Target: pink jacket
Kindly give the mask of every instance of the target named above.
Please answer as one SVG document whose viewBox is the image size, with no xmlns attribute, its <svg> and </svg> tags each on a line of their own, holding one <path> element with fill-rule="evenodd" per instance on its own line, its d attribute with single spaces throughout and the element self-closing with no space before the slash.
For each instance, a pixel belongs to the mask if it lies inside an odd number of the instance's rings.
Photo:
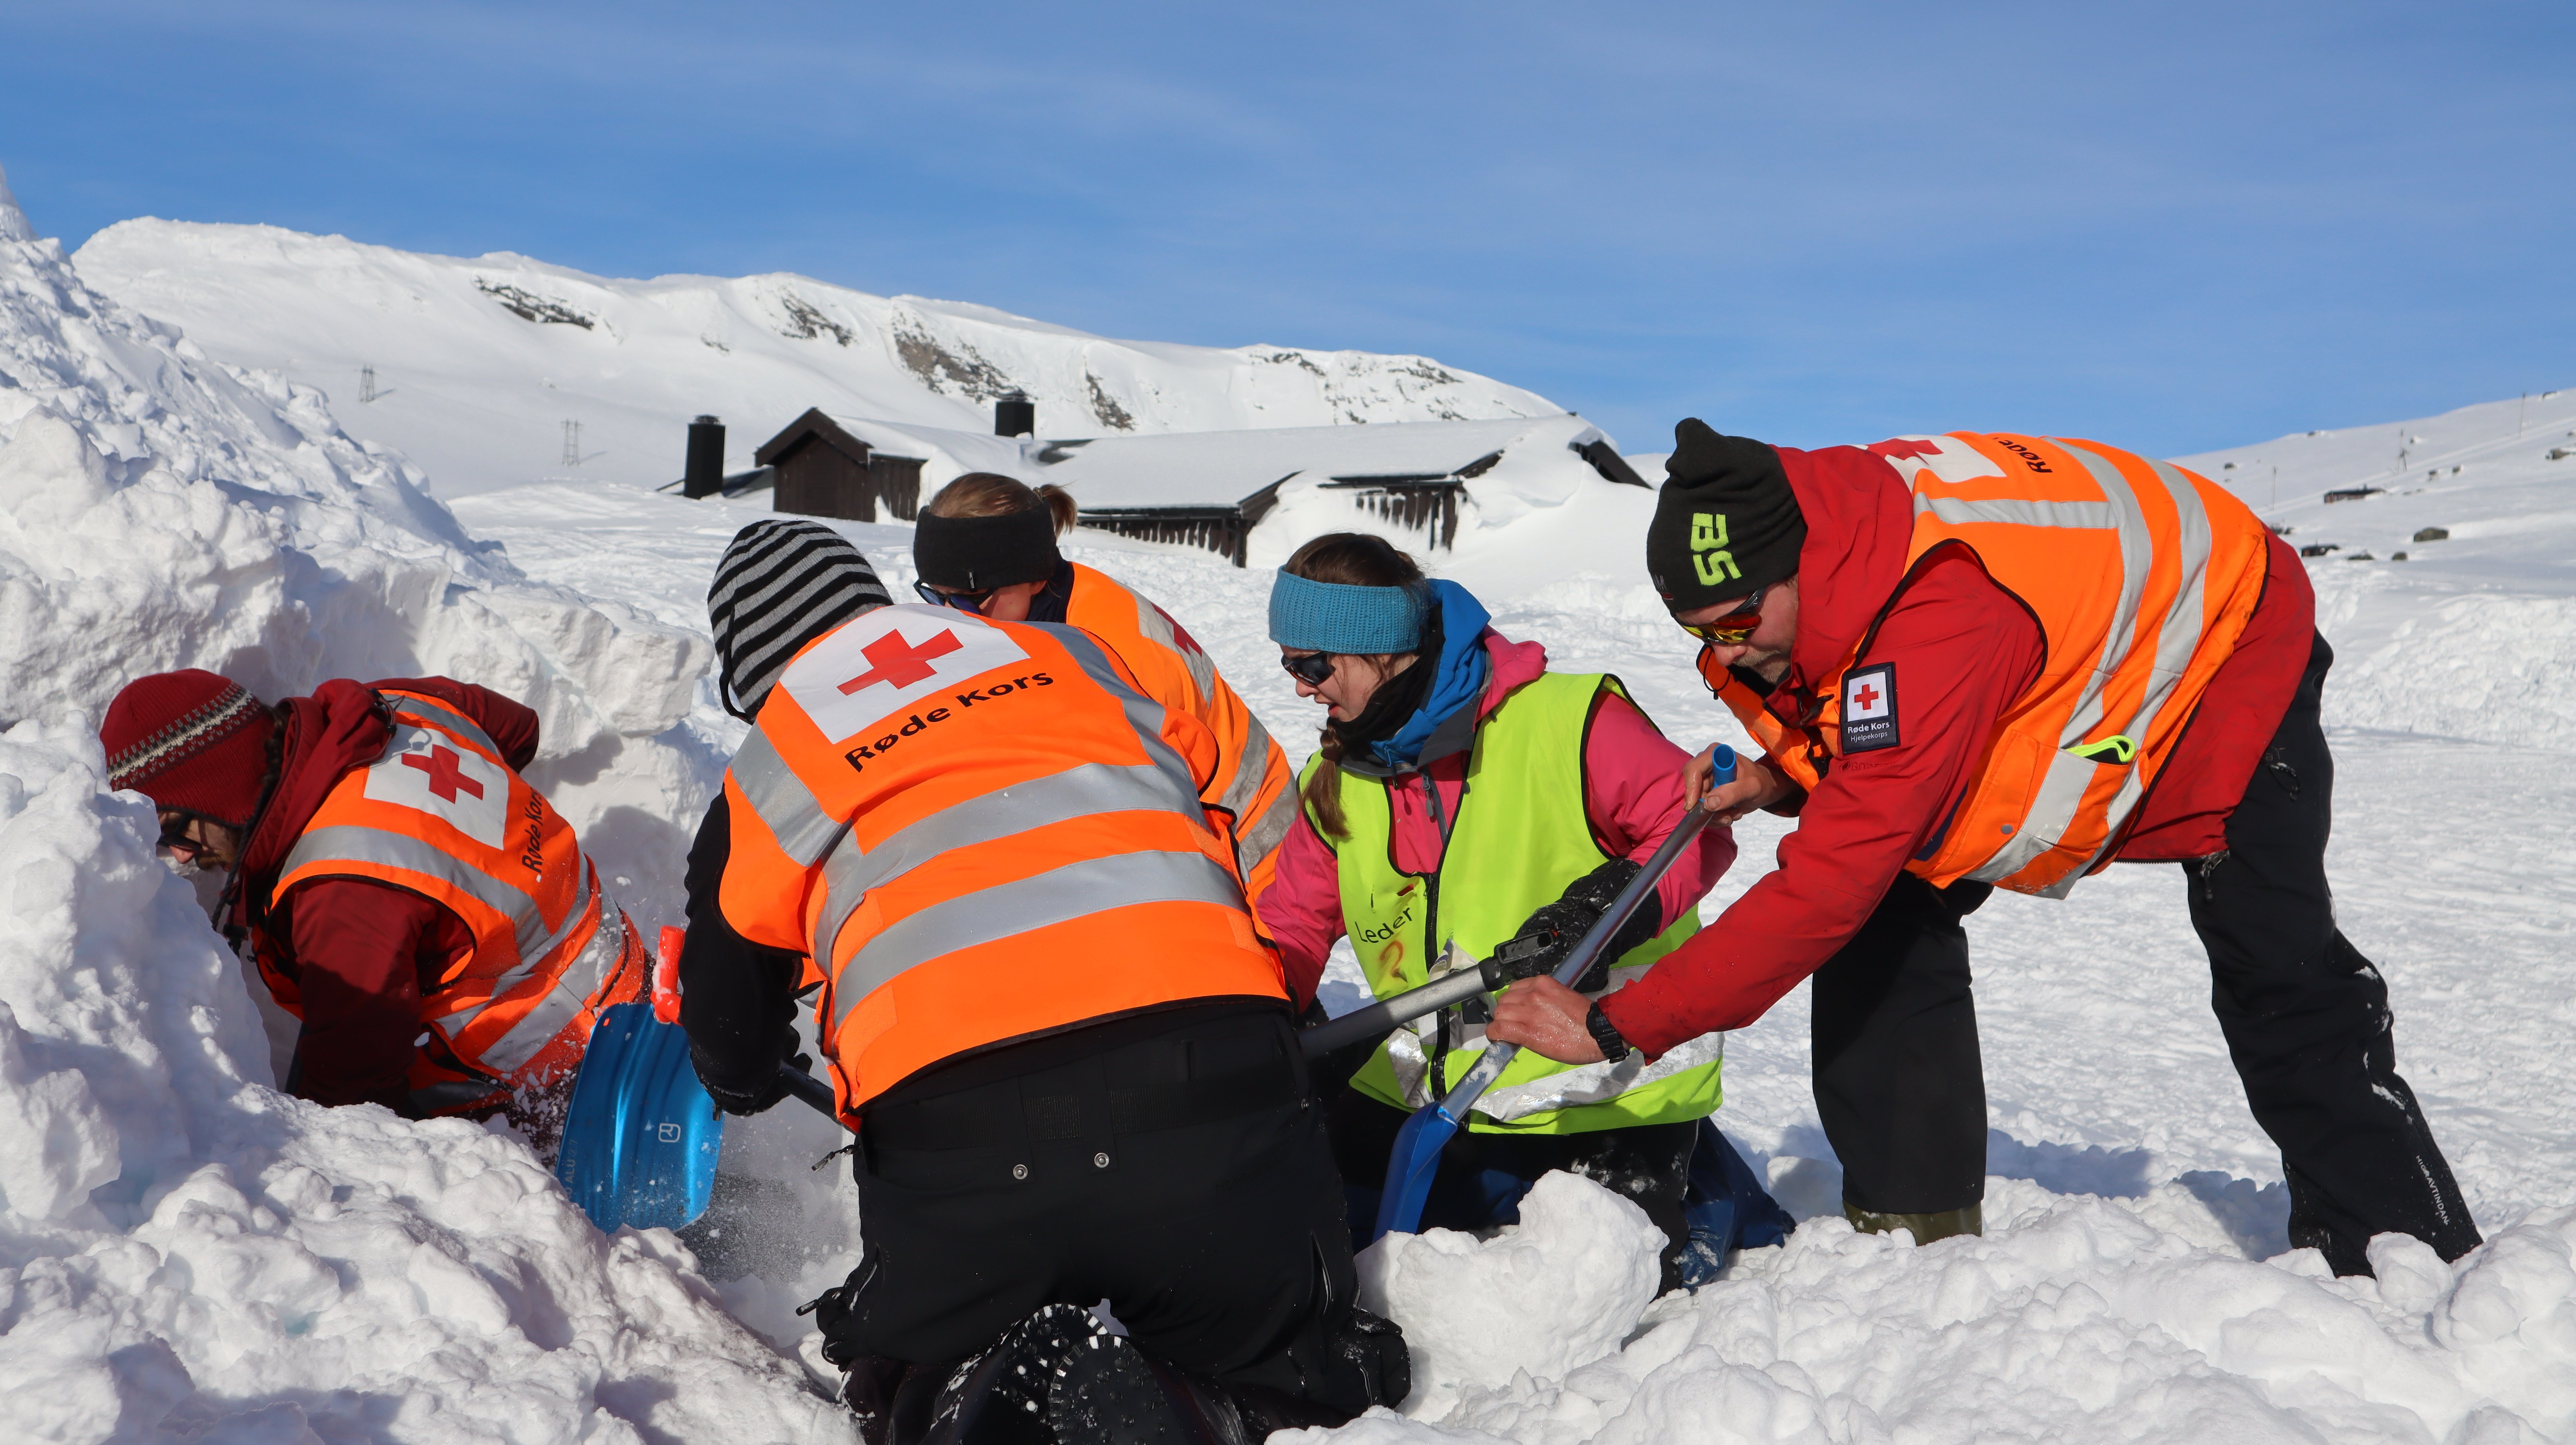
<svg viewBox="0 0 2576 1445">
<path fill-rule="evenodd" d="M 1682 816 L 1680 771 L 1691 755 L 1664 737 L 1634 704 L 1613 695 L 1602 702 L 1587 736 L 1584 763 L 1585 808 L 1596 842 L 1608 855 L 1646 861 Z M 1254 902 L 1261 920 L 1281 947 L 1287 979 L 1299 1010 L 1311 1002 L 1330 952 L 1344 932 L 1335 858 L 1301 810 L 1277 853 L 1276 879 Z M 1658 886 L 1657 899 L 1667 923 L 1694 906 L 1731 864 L 1737 852 L 1729 828 L 1711 827 L 1683 853 Z M 1446 841 L 1425 808 L 1417 773 L 1391 779 L 1395 863 L 1407 873 L 1427 874 L 1437 869 Z M 1546 671 L 1545 648 L 1536 642 L 1511 642 L 1489 628 L 1482 636 L 1492 668 L 1489 683 L 1477 705 L 1479 724 L 1513 691 Z M 1462 751 L 1431 759 L 1424 770 L 1441 798 L 1443 816 L 1455 818 L 1469 756 Z M 1532 910 L 1555 899 L 1531 899 Z"/>
</svg>

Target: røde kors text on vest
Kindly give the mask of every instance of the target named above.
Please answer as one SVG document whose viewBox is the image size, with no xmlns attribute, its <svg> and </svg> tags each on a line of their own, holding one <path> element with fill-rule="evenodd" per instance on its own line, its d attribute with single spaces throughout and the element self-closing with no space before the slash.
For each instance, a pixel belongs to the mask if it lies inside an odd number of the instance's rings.
<svg viewBox="0 0 2576 1445">
<path fill-rule="evenodd" d="M 874 759 L 893 747 L 903 738 L 925 732 L 930 725 L 944 723 L 954 715 L 951 708 L 942 706 L 925 713 L 913 712 L 897 730 L 851 750 L 844 755 L 856 771 L 864 771 L 865 761 Z M 1054 681 L 1045 671 L 953 695 L 958 710 L 997 700 L 1031 688 L 1054 685 Z"/>
</svg>

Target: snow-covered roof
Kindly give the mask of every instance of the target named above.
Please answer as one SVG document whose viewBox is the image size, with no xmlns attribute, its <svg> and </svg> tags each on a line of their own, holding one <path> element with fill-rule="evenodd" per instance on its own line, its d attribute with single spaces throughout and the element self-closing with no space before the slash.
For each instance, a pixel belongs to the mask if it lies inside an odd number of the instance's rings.
<svg viewBox="0 0 2576 1445">
<path fill-rule="evenodd" d="M 1526 419 L 1402 423 L 1126 436 L 1038 444 L 1033 450 L 1039 470 L 1020 474 L 1064 486 L 1085 509 L 1236 505 L 1284 479 L 1439 478 L 1454 476 L 1487 457 L 1522 446 L 1570 447 L 1599 439 L 1599 431 L 1576 415 Z"/>
</svg>

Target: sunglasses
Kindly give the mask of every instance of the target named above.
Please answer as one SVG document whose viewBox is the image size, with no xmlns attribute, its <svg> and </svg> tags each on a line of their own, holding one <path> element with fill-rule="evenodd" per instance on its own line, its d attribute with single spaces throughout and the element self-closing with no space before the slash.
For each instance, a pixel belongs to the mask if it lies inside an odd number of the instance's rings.
<svg viewBox="0 0 2576 1445">
<path fill-rule="evenodd" d="M 916 592 L 924 601 L 934 606 L 944 606 L 979 614 L 996 589 L 991 588 L 975 591 L 942 591 L 917 580 L 913 585 Z"/>
<path fill-rule="evenodd" d="M 1761 607 L 1768 587 L 1757 589 L 1728 612 L 1705 623 L 1679 623 L 1685 631 L 1708 642 L 1729 646 L 1743 645 L 1761 622 Z"/>
<path fill-rule="evenodd" d="M 189 836 L 186 831 L 191 825 L 191 820 L 183 819 L 177 823 L 164 827 L 157 841 L 157 847 L 168 853 L 179 863 L 193 862 L 204 850 L 206 845 L 196 838 Z"/>
<path fill-rule="evenodd" d="M 1291 675 L 1311 687 L 1319 687 L 1331 677 L 1335 669 L 1337 654 L 1325 652 L 1316 652 L 1300 655 L 1282 655 L 1282 666 Z"/>
</svg>

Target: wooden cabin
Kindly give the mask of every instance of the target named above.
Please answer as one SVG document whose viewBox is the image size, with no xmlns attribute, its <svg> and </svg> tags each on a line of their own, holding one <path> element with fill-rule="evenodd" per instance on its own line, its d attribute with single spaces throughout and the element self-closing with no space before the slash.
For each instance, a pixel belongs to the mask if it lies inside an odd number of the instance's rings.
<svg viewBox="0 0 2576 1445">
<path fill-rule="evenodd" d="M 1045 440 L 827 415 L 811 409 L 757 450 L 756 461 L 775 470 L 775 508 L 783 512 L 865 521 L 916 518 L 926 459 L 933 477 L 985 470 L 1064 487 L 1077 501 L 1080 525 L 1138 539 L 1199 547 L 1246 566 L 1252 533 L 1285 497 L 1333 494 L 1425 550 L 1448 550 L 1455 542 L 1469 485 L 1511 457 L 1586 470 L 1616 485 L 1648 486 L 1593 426 L 1574 416 L 1259 429 Z"/>
<path fill-rule="evenodd" d="M 894 520 L 914 521 L 919 506 L 924 458 L 895 455 L 878 450 L 817 409 L 809 409 L 755 452 L 756 464 L 775 469 L 774 507 L 781 512 L 868 522 L 878 521 L 880 508 Z"/>
</svg>

